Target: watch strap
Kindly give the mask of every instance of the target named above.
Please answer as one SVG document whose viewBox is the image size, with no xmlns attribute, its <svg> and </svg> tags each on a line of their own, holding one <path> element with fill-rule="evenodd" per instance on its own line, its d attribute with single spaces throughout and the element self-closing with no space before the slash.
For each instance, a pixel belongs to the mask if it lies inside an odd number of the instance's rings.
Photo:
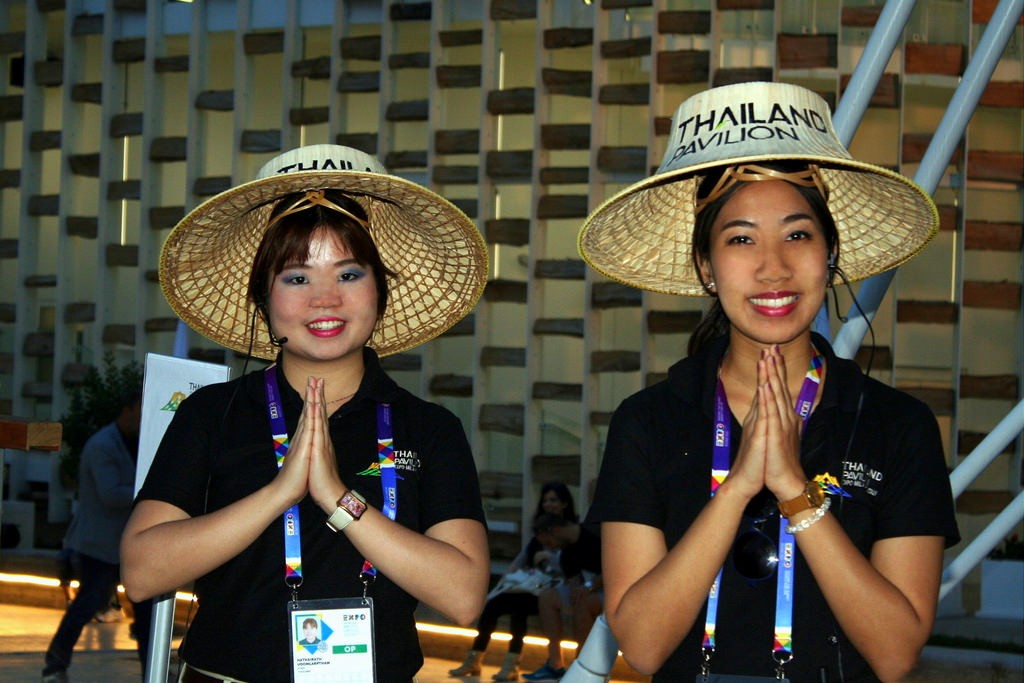
<svg viewBox="0 0 1024 683">
<path fill-rule="evenodd" d="M 355 520 L 347 510 L 339 506 L 326 520 L 327 525 L 333 532 L 340 532 L 352 522 Z"/>
</svg>

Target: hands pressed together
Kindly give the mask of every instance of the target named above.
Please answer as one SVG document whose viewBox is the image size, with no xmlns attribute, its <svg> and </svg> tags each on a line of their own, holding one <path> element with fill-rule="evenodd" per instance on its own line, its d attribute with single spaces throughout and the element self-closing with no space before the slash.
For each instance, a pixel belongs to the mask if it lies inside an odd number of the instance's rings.
<svg viewBox="0 0 1024 683">
<path fill-rule="evenodd" d="M 736 459 L 730 471 L 729 480 L 748 500 L 766 487 L 780 500 L 787 500 L 798 495 L 804 487 L 806 476 L 800 463 L 800 442 L 802 422 L 794 407 L 794 401 L 788 387 L 785 359 L 776 345 L 763 350 L 757 364 L 757 386 L 750 409 L 743 422 L 743 433 Z"/>
<path fill-rule="evenodd" d="M 330 437 L 327 404 L 324 395 L 324 378 L 309 377 L 305 388 L 303 409 L 282 467 L 275 481 L 290 505 L 296 503 L 309 494 L 325 512 L 333 512 L 337 501 L 347 489 L 338 472 L 335 451 Z"/>
</svg>

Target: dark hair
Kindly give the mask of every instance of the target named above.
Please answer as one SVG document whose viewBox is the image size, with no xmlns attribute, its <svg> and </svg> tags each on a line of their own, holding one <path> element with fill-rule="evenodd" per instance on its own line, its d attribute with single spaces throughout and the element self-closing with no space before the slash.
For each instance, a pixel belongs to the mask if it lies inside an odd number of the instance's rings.
<svg viewBox="0 0 1024 683">
<path fill-rule="evenodd" d="M 312 205 L 307 209 L 290 214 L 275 222 L 276 216 L 302 199 L 306 193 L 298 192 L 281 197 L 268 218 L 269 228 L 264 235 L 255 255 L 249 279 L 248 296 L 265 322 L 269 325 L 268 304 L 271 280 L 290 263 L 301 262 L 308 258 L 310 241 L 318 229 L 327 229 L 348 248 L 358 263 L 372 270 L 378 293 L 377 318 L 381 317 L 386 310 L 388 294 L 387 279 L 396 275 L 383 264 L 378 250 L 368 230 L 357 221 L 339 212 L 320 205 Z M 368 222 L 367 214 L 361 205 L 350 196 L 339 190 L 326 189 L 324 197 L 360 219 Z"/>
<path fill-rule="evenodd" d="M 302 621 L 302 627 L 304 628 L 308 625 L 314 626 L 314 628 L 318 627 L 318 622 L 315 618 L 307 617 Z"/>
<path fill-rule="evenodd" d="M 698 277 L 704 288 L 713 298 L 711 305 L 690 337 L 687 353 L 692 356 L 701 351 L 707 344 L 729 332 L 730 322 L 716 295 L 712 292 L 704 280 L 700 265 L 710 261 L 711 241 L 711 229 L 721 210 L 738 190 L 747 183 L 736 182 L 695 216 L 691 248 L 691 258 Z M 807 202 L 821 224 L 825 239 L 831 277 L 838 266 L 840 248 L 838 230 L 826 200 L 817 188 L 791 184 Z M 708 196 L 729 165 L 712 169 L 701 180 L 696 192 L 698 198 Z M 804 170 L 808 167 L 807 162 L 781 160 L 758 162 L 758 165 L 788 173 Z"/>
<path fill-rule="evenodd" d="M 558 497 L 565 507 L 561 515 L 565 518 L 571 521 L 578 521 L 578 516 L 576 511 L 573 497 L 566 484 L 558 481 L 551 481 L 543 484 L 540 491 L 540 497 L 538 501 L 535 516 L 538 517 L 545 513 L 543 506 L 543 497 L 549 492 L 554 492 Z"/>
<path fill-rule="evenodd" d="M 556 528 L 561 528 L 569 525 L 572 522 L 561 515 L 554 513 L 545 513 L 539 514 L 533 519 L 532 530 L 535 535 L 545 532 L 548 532 Z"/>
</svg>

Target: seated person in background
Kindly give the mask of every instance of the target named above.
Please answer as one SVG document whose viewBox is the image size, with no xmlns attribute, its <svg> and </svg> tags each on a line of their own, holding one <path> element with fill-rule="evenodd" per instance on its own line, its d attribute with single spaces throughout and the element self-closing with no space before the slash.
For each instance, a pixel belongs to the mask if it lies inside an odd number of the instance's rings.
<svg viewBox="0 0 1024 683">
<path fill-rule="evenodd" d="M 529 616 L 538 613 L 538 596 L 532 592 L 520 591 L 500 592 L 487 601 L 477 626 L 478 633 L 461 666 L 448 671 L 451 677 L 479 676 L 481 672 L 481 663 L 499 617 L 504 614 L 509 614 L 511 636 L 508 651 L 500 668 L 491 678 L 497 681 L 516 681 L 519 675 L 519 664 Z M 537 569 L 558 578 L 561 574 L 557 552 L 547 549 L 535 534 L 509 566 L 509 573 L 524 569 Z M 548 482 L 543 485 L 534 518 L 547 514 L 554 514 L 574 522 L 578 520 L 572 495 L 567 486 L 561 482 Z"/>
<path fill-rule="evenodd" d="M 557 587 L 547 588 L 538 596 L 538 606 L 542 629 L 549 640 L 547 662 L 535 672 L 523 675 L 524 680 L 535 681 L 559 680 L 565 672 L 561 650 L 564 614 L 572 617 L 574 637 L 580 645 L 584 643 L 596 619 L 603 610 L 603 584 L 601 574 L 601 541 L 598 535 L 576 521 L 569 520 L 559 515 L 543 514 L 534 521 L 534 534 L 546 548 L 560 551 L 560 562 L 568 590 L 564 591 Z"/>
</svg>

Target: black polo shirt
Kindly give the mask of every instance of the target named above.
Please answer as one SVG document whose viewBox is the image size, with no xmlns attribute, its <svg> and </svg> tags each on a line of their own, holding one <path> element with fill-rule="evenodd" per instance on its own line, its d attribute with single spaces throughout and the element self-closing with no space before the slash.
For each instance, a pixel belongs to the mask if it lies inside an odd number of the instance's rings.
<svg viewBox="0 0 1024 683">
<path fill-rule="evenodd" d="M 938 427 L 929 409 L 919 400 L 863 375 L 853 361 L 837 358 L 824 338 L 814 334 L 813 343 L 826 360 L 827 372 L 821 400 L 808 421 L 802 438 L 801 461 L 809 479 L 826 473 L 835 477 L 850 497 L 834 497 L 831 510 L 858 549 L 867 557 L 875 540 L 910 535 L 943 535 L 950 546 L 958 540 L 953 503 Z M 589 522 L 624 521 L 662 529 L 668 548 L 675 546 L 708 501 L 714 424 L 713 403 L 718 371 L 728 340 L 723 337 L 702 353 L 673 365 L 666 379 L 625 399 L 613 416 Z M 736 573 L 730 556 L 725 563 L 717 620 L 713 673 L 773 676 L 772 658 L 776 578 L 752 583 Z M 828 681 L 875 680 L 872 672 L 839 628 L 801 554 L 797 553 L 793 624 L 793 660 L 785 669 L 793 681 L 818 681 L 821 668 L 828 672 Z M 699 672 L 705 615 L 703 610 L 688 635 L 655 677 L 654 681 L 690 681 Z M 735 459 L 743 428 L 733 417 L 730 441 Z M 766 532 L 777 541 L 778 523 L 766 525 Z M 629 548 L 605 548 L 604 552 L 629 553 Z"/>
<path fill-rule="evenodd" d="M 366 372 L 356 395 L 328 419 L 342 480 L 380 509 L 383 498 L 377 464 L 376 406 L 379 401 L 391 403 L 398 490 L 398 523 L 419 532 L 452 518 L 484 519 L 474 462 L 460 420 L 447 409 L 418 398 L 400 387 L 383 372 L 375 353 L 365 349 Z M 166 501 L 195 517 L 224 507 L 267 485 L 278 473 L 272 442 L 262 370 L 230 382 L 202 387 L 181 404 L 161 443 L 139 498 Z M 269 526 L 249 548 L 194 583 L 199 606 L 181 648 L 181 657 L 195 667 L 247 681 L 290 681 L 290 643 L 286 607 L 291 595 L 284 582 L 284 522 L 280 519 Z M 359 576 L 364 558 L 343 535 L 328 529 L 325 515 L 308 495 L 300 504 L 303 579 L 299 599 L 360 596 L 363 592 Z M 423 663 L 413 615 L 417 601 L 381 573 L 373 586 L 378 682 L 410 681 Z M 294 433 L 302 407 L 302 397 L 289 386 L 278 366 L 277 373 L 289 434 Z M 452 577 L 453 590 L 459 587 L 458 577 Z M 188 559 L 167 557 L 169 563 Z"/>
</svg>

